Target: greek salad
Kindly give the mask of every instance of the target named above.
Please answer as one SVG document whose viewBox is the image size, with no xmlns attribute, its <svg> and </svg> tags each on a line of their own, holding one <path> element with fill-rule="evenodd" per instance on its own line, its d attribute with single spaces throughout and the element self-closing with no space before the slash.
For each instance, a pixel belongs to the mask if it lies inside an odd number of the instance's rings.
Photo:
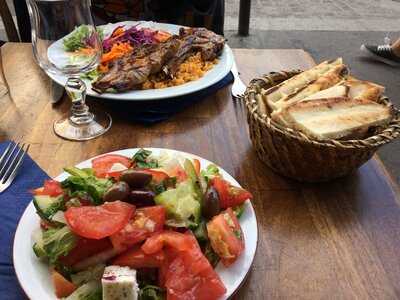
<svg viewBox="0 0 400 300">
<path fill-rule="evenodd" d="M 40 228 L 33 233 L 33 249 L 35 256 L 49 265 L 56 297 L 71 300 L 191 299 L 217 299 L 225 294 L 226 288 L 214 268 L 220 261 L 226 269 L 235 262 L 245 249 L 244 238 L 240 223 L 245 201 L 252 199 L 251 193 L 224 180 L 217 166 L 212 164 L 202 167 L 199 160 L 186 158 L 179 154 L 165 151 L 156 155 L 147 149 L 140 149 L 131 157 L 114 154 L 108 154 L 93 159 L 91 168 L 68 167 L 64 169 L 70 176 L 62 181 L 46 180 L 43 186 L 32 191 L 34 205 L 40 218 Z"/>
</svg>

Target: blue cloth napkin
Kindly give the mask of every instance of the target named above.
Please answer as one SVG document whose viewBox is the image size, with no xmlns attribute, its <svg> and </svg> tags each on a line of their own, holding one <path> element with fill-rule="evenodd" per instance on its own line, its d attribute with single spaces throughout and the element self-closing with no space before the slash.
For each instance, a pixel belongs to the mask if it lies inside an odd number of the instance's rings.
<svg viewBox="0 0 400 300">
<path fill-rule="evenodd" d="M 0 219 L 1 223 L 0 228 L 0 299 L 14 300 L 27 299 L 17 280 L 13 265 L 12 253 L 14 236 L 18 222 L 29 203 L 32 199 L 32 195 L 29 192 L 29 190 L 42 186 L 44 180 L 50 178 L 27 154 L 18 174 L 11 186 L 7 190 L 0 194 Z M 2 154 L 10 142 L 2 142 L 0 145 L 0 154 Z"/>
<path fill-rule="evenodd" d="M 118 102 L 118 107 L 113 100 L 112 102 L 104 101 L 105 105 L 109 107 L 110 110 L 115 111 L 124 115 L 131 121 L 149 125 L 157 123 L 168 119 L 177 113 L 194 104 L 216 93 L 220 89 L 232 83 L 234 78 L 230 71 L 223 79 L 208 88 L 189 94 L 173 98 L 164 99 L 155 101 L 150 101 L 131 103 L 127 103 L 122 101 Z"/>
</svg>

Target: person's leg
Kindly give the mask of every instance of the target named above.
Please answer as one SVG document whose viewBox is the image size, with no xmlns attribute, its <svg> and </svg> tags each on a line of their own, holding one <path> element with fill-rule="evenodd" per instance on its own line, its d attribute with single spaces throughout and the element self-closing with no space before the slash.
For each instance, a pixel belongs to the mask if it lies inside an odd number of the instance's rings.
<svg viewBox="0 0 400 300">
<path fill-rule="evenodd" d="M 370 57 L 385 63 L 392 66 L 400 66 L 400 37 L 399 39 L 395 41 L 392 45 L 371 45 L 363 44 L 361 47 L 361 51 L 362 51 Z"/>
</svg>

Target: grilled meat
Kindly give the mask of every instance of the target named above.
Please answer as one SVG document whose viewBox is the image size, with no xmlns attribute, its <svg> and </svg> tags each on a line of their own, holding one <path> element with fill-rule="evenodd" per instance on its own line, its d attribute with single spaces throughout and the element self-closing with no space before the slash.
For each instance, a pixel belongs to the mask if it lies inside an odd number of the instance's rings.
<svg viewBox="0 0 400 300">
<path fill-rule="evenodd" d="M 175 55 L 179 48 L 180 42 L 177 37 L 173 37 L 166 42 L 159 44 L 144 45 L 141 47 L 137 47 L 135 51 L 122 57 L 114 62 L 107 73 L 97 79 L 92 85 L 94 90 L 100 93 L 107 91 L 109 89 L 113 89 L 119 92 L 130 90 L 145 82 L 150 75 L 159 72 L 166 61 L 170 59 Z"/>
<path fill-rule="evenodd" d="M 133 52 L 118 59 L 111 65 L 109 71 L 95 81 L 92 85 L 94 90 L 100 93 L 105 92 L 110 89 L 120 92 L 135 89 L 147 80 L 150 75 L 162 72 L 169 77 L 173 78 L 181 64 L 190 56 L 197 52 L 200 52 L 204 60 L 213 60 L 220 54 L 224 46 L 224 38 L 204 28 L 181 28 L 178 36 L 173 36 L 164 43 L 145 45 L 136 48 Z"/>
<path fill-rule="evenodd" d="M 170 77 L 173 77 L 180 65 L 185 59 L 191 55 L 196 52 L 200 52 L 202 56 L 203 60 L 208 61 L 212 60 L 219 56 L 223 49 L 225 41 L 224 37 L 216 34 L 215 33 L 204 28 L 180 28 L 179 36 L 182 41 L 181 46 L 178 52 L 175 57 L 168 62 L 163 68 L 163 72 Z"/>
<path fill-rule="evenodd" d="M 193 47 L 195 51 L 200 51 L 204 60 L 212 60 L 219 56 L 223 49 L 225 41 L 224 37 L 217 34 L 205 28 L 180 28 L 180 37 L 185 39 L 189 37 L 194 37 L 193 42 Z"/>
<path fill-rule="evenodd" d="M 194 42 L 194 38 L 193 36 L 189 36 L 188 38 L 181 40 L 179 49 L 174 57 L 170 59 L 167 63 L 163 68 L 163 72 L 170 77 L 174 77 L 173 76 L 177 71 L 180 65 L 190 56 L 195 53 L 193 46 Z"/>
</svg>

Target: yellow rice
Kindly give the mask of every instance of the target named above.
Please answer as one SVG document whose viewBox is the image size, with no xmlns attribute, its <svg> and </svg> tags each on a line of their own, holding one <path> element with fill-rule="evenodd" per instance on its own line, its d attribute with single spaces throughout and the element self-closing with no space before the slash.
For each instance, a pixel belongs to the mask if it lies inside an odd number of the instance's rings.
<svg viewBox="0 0 400 300">
<path fill-rule="evenodd" d="M 204 61 L 202 58 L 200 53 L 196 53 L 195 55 L 191 56 L 184 61 L 179 67 L 177 73 L 173 79 L 166 79 L 160 78 L 160 75 L 154 75 L 150 76 L 148 80 L 142 85 L 142 89 L 157 89 L 175 86 L 199 79 L 219 61 L 216 59 L 212 61 Z"/>
</svg>

